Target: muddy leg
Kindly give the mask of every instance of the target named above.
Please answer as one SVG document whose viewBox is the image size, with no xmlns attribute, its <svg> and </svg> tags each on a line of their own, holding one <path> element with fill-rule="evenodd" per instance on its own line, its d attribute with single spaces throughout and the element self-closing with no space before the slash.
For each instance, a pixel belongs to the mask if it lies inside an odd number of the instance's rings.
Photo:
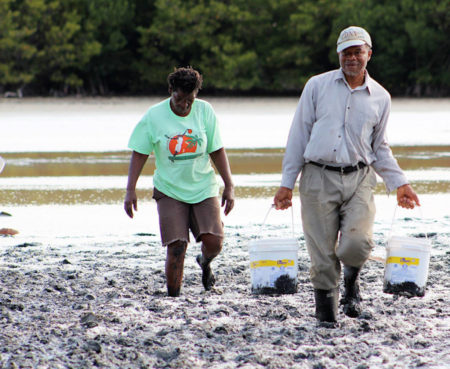
<svg viewBox="0 0 450 369">
<path fill-rule="evenodd" d="M 210 266 L 211 261 L 219 254 L 222 248 L 222 238 L 211 234 L 205 234 L 201 236 L 202 244 L 201 248 L 202 252 L 202 255 L 197 255 L 196 259 L 198 263 L 202 269 L 202 283 L 204 287 L 207 291 L 213 287 L 215 283 L 215 278 Z"/>
<path fill-rule="evenodd" d="M 180 293 L 183 276 L 184 262 L 187 246 L 187 242 L 183 241 L 175 241 L 175 242 L 167 246 L 167 252 L 165 268 L 166 279 L 167 285 L 168 295 L 174 297 L 178 297 Z"/>
</svg>

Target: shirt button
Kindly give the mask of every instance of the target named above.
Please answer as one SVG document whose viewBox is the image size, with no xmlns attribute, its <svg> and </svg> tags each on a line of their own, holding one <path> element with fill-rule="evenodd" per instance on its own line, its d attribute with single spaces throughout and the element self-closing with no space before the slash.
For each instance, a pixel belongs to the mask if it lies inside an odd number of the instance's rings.
<svg viewBox="0 0 450 369">
<path fill-rule="evenodd" d="M 336 149 L 332 150 L 335 152 L 336 152 Z"/>
<path fill-rule="evenodd" d="M 338 138 L 341 138 L 341 135 L 339 135 Z"/>
</svg>

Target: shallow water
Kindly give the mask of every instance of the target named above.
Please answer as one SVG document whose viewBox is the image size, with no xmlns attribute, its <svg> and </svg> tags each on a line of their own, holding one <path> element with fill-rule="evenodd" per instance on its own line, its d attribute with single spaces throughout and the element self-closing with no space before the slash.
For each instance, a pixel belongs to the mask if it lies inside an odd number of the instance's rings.
<svg viewBox="0 0 450 369">
<path fill-rule="evenodd" d="M 133 233 L 148 232 L 159 235 L 154 205 L 151 199 L 154 160 L 150 158 L 138 183 L 139 212 L 133 222 L 121 211 L 130 154 L 125 147 L 131 130 L 148 105 L 160 99 L 115 98 L 111 99 L 44 99 L 0 100 L 1 127 L 0 146 L 7 164 L 0 178 L 0 210 L 13 214 L 13 217 L 0 217 L 0 227 L 11 227 L 21 232 L 14 239 L 0 240 L 9 244 L 29 238 L 39 241 L 39 236 L 51 243 L 52 237 L 61 238 L 68 242 L 73 237 L 78 240 L 84 234 L 94 237 L 97 243 L 108 243 L 116 237 L 125 239 Z M 236 208 L 224 221 L 226 225 L 256 224 L 262 221 L 261 216 L 270 205 L 271 199 L 280 183 L 283 148 L 291 118 L 297 102 L 297 98 L 211 98 L 219 117 L 236 187 Z M 449 212 L 443 204 L 448 203 L 450 184 L 450 99 L 401 100 L 393 100 L 390 130 L 393 152 L 422 200 L 422 214 L 427 220 L 435 222 L 443 235 L 450 233 L 447 227 Z M 382 232 L 389 228 L 395 203 L 395 196 L 386 196 L 384 186 L 380 179 L 376 189 L 377 217 Z M 302 227 L 296 213 L 297 230 Z M 421 224 L 412 222 L 417 229 L 424 228 Z M 421 144 L 415 144 L 419 136 Z M 91 214 L 94 218 L 86 222 Z M 277 129 L 273 130 L 274 121 Z"/>
<path fill-rule="evenodd" d="M 87 203 L 112 203 L 121 201 L 126 183 L 126 178 L 130 153 L 124 152 L 88 153 L 8 153 L 3 155 L 8 164 L 0 179 L 3 205 L 26 204 L 39 204 L 62 203 L 66 204 Z M 240 198 L 256 198 L 272 196 L 281 180 L 281 163 L 284 149 L 255 149 L 249 150 L 229 149 L 228 154 L 236 186 L 236 195 Z M 437 194 L 448 193 L 450 188 L 450 146 L 408 146 L 406 147 L 394 147 L 394 154 L 419 193 L 432 193 Z M 150 199 L 154 166 L 154 161 L 150 159 L 139 181 L 140 198 Z M 376 190 L 377 195 L 385 192 L 384 186 L 379 177 L 379 184 Z"/>
<path fill-rule="evenodd" d="M 132 129 L 149 107 L 163 98 L 140 98 L 46 99 L 0 99 L 0 123 L 2 131 L 0 137 L 1 152 L 97 152 L 125 150 Z M 219 118 L 224 145 L 228 148 L 281 148 L 285 145 L 288 132 L 298 99 L 294 98 L 204 98 L 213 104 Z M 392 146 L 419 145 L 448 145 L 450 141 L 449 115 L 450 111 L 450 99 L 394 99 L 388 132 L 389 140 Z"/>
</svg>

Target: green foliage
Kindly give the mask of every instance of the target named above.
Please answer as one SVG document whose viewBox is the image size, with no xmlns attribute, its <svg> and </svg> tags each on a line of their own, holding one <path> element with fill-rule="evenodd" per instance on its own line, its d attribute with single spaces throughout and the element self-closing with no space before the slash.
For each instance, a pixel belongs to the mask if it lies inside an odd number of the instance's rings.
<svg viewBox="0 0 450 369">
<path fill-rule="evenodd" d="M 133 20 L 135 9 L 134 2 L 127 0 L 86 0 L 87 12 L 87 22 L 86 27 L 92 35 L 93 38 L 100 44 L 101 50 L 93 56 L 91 61 L 85 70 L 91 91 L 98 92 L 105 95 L 111 88 L 126 89 L 129 83 L 128 79 L 130 67 L 134 60 L 133 50 L 128 45 L 133 43 Z"/>
<path fill-rule="evenodd" d="M 0 85 L 10 85 L 19 88 L 32 81 L 35 77 L 37 70 L 30 65 L 30 62 L 37 53 L 37 47 L 28 41 L 35 31 L 32 26 L 22 21 L 20 11 L 14 7 L 14 2 L 11 0 L 0 0 L 0 13 L 1 17 L 0 26 Z"/>
<path fill-rule="evenodd" d="M 93 32 L 86 32 L 84 25 L 85 14 L 80 6 L 81 2 L 76 0 L 55 0 L 47 3 L 45 8 L 38 21 L 39 39 L 38 43 L 39 49 L 36 62 L 41 66 L 40 74 L 44 81 L 46 77 L 54 88 L 61 89 L 66 93 L 72 90 L 79 91 L 83 85 L 82 72 L 91 60 L 93 56 L 100 54 L 101 50 L 101 44 L 94 37 Z"/>
<path fill-rule="evenodd" d="M 94 94 L 167 93 L 166 77 L 175 67 L 190 65 L 200 70 L 204 77 L 204 89 L 209 92 L 290 93 L 298 94 L 305 82 L 313 75 L 339 67 L 335 46 L 340 30 L 350 25 L 360 25 L 369 31 L 373 40 L 373 56 L 368 67 L 370 73 L 392 93 L 399 95 L 448 95 L 450 88 L 449 48 L 450 0 L 279 0 L 4 0 L 0 0 L 0 91 L 19 90 L 31 94 Z"/>
</svg>

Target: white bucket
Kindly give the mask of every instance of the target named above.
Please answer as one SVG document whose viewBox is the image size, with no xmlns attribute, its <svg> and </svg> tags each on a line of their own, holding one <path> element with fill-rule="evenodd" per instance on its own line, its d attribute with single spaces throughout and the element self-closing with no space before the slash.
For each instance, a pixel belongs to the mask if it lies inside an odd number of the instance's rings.
<svg viewBox="0 0 450 369">
<path fill-rule="evenodd" d="M 386 259 L 383 291 L 387 293 L 402 294 L 409 296 L 424 296 L 427 279 L 431 247 L 431 242 L 427 239 L 423 239 L 399 236 L 392 236 L 388 242 L 386 250 Z"/>
<path fill-rule="evenodd" d="M 275 239 L 262 239 L 250 241 L 249 246 L 252 293 L 267 294 L 273 293 L 286 294 L 297 292 L 298 256 L 298 244 L 296 238 L 291 238 Z"/>
</svg>

